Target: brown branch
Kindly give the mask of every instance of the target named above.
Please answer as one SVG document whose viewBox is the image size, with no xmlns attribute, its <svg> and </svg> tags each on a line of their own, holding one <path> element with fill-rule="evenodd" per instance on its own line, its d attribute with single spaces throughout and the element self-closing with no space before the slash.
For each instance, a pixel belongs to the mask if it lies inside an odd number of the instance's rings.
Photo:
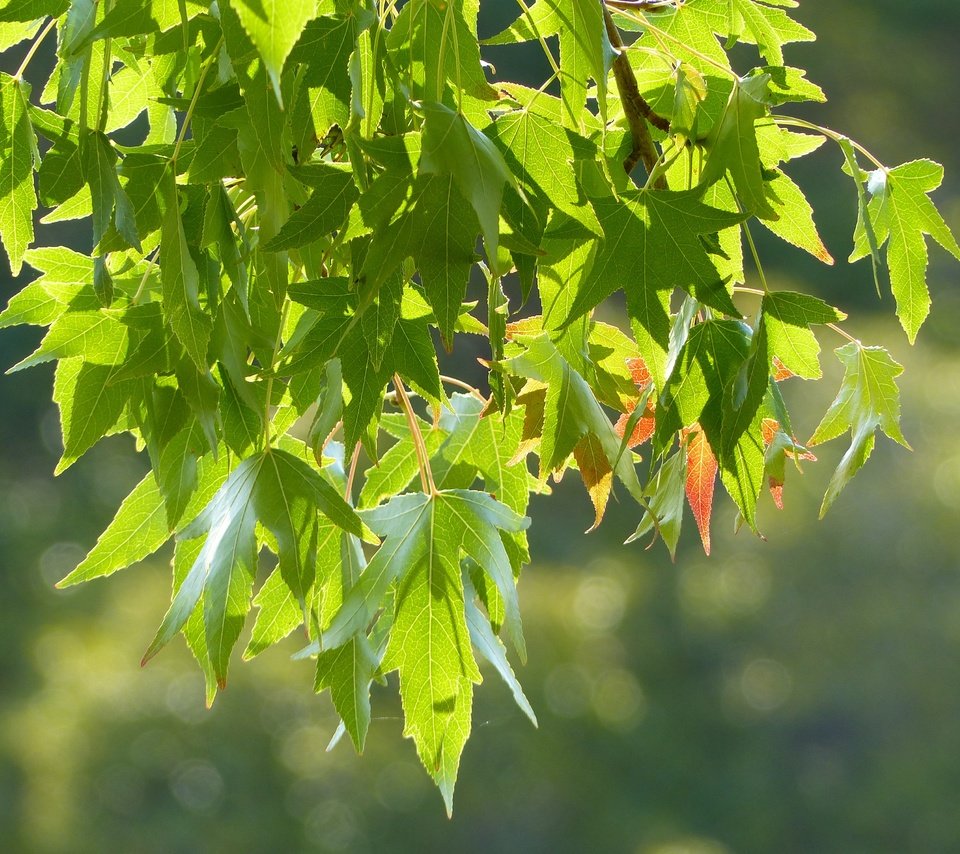
<svg viewBox="0 0 960 854">
<path fill-rule="evenodd" d="M 676 9 L 683 5 L 684 0 L 602 0 L 606 5 L 612 8 L 625 11 L 660 12 Z"/>
<path fill-rule="evenodd" d="M 612 46 L 619 52 L 613 65 L 614 74 L 624 111 L 630 128 L 633 144 L 631 152 L 623 164 L 625 171 L 630 174 L 638 162 L 642 161 L 648 174 L 652 173 L 659 158 L 659 154 L 651 137 L 647 122 L 664 131 L 669 131 L 669 122 L 655 113 L 640 93 L 638 83 L 628 58 L 619 31 L 606 4 L 602 2 L 607 33 Z M 662 177 L 654 181 L 654 189 L 666 189 L 666 183 Z"/>
</svg>

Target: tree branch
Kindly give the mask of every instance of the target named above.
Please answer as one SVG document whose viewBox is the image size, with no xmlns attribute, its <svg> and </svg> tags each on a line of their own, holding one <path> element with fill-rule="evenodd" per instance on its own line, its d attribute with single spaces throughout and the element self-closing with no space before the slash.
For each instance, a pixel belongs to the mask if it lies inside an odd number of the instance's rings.
<svg viewBox="0 0 960 854">
<path fill-rule="evenodd" d="M 631 173 L 638 162 L 642 161 L 648 174 L 652 173 L 659 158 L 659 154 L 655 146 L 647 125 L 648 121 L 662 131 L 669 131 L 669 122 L 655 113 L 640 93 L 636 77 L 630 64 L 618 29 L 613 20 L 607 4 L 603 3 L 604 18 L 608 37 L 612 45 L 619 53 L 613 65 L 613 69 L 623 107 L 631 132 L 633 142 L 632 151 L 623 164 L 626 172 Z M 661 175 L 654 183 L 654 189 L 666 189 L 665 181 Z"/>
</svg>

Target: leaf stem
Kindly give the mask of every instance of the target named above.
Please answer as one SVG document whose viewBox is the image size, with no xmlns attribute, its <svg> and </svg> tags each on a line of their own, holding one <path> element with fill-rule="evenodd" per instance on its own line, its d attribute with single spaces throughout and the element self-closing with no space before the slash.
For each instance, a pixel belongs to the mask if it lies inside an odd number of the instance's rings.
<svg viewBox="0 0 960 854">
<path fill-rule="evenodd" d="M 176 162 L 189 127 L 201 92 L 207 75 L 217 57 L 224 42 L 223 36 L 221 36 L 210 55 L 205 62 L 202 68 L 192 97 L 179 132 L 170 160 L 171 166 L 175 168 Z"/>
<path fill-rule="evenodd" d="M 846 332 L 838 324 L 831 322 L 826 324 L 826 326 L 839 335 L 851 342 L 861 346 L 861 342 Z"/>
<path fill-rule="evenodd" d="M 109 84 L 112 61 L 111 56 L 112 41 L 109 36 L 104 39 L 103 53 L 103 67 L 101 81 L 101 86 L 98 96 L 97 131 L 104 132 L 108 116 L 109 106 Z M 110 0 L 103 0 L 103 10 L 106 15 L 110 10 Z"/>
<path fill-rule="evenodd" d="M 879 169 L 885 168 L 883 163 L 861 144 L 846 136 L 830 129 L 795 117 L 772 114 L 772 118 L 777 125 L 811 130 L 821 134 L 837 144 L 843 139 L 849 142 L 855 150 L 862 154 Z"/>
<path fill-rule="evenodd" d="M 468 392 L 480 400 L 486 402 L 486 399 L 477 388 L 459 379 L 441 374 L 440 377 L 441 381 L 447 384 L 461 389 Z"/>
<path fill-rule="evenodd" d="M 359 440 L 355 446 L 352 456 L 347 480 L 345 488 L 345 493 L 344 497 L 348 504 L 353 505 L 352 493 L 360 452 L 362 445 Z"/>
<path fill-rule="evenodd" d="M 416 451 L 422 487 L 425 494 L 433 496 L 438 494 L 429 461 L 429 455 L 413 409 L 401 378 L 398 373 L 394 373 L 393 381 L 398 399 L 405 413 Z"/>
<path fill-rule="evenodd" d="M 540 29 L 537 25 L 530 8 L 524 0 L 517 0 L 518 5 L 522 8 L 532 30 L 535 34 L 541 46 L 543 52 L 553 72 L 554 77 L 562 84 L 562 72 Z M 565 99 L 563 102 L 572 120 L 576 126 L 581 125 L 578 117 L 574 115 L 568 102 Z"/>
<path fill-rule="evenodd" d="M 48 34 L 57 24 L 56 18 L 51 18 L 36 37 L 33 43 L 24 58 L 21 64 L 14 75 L 14 79 L 22 80 L 24 72 L 34 57 L 40 45 Z"/>
<path fill-rule="evenodd" d="M 749 247 L 763 290 L 765 295 L 770 292 L 761 261 L 748 224 L 745 220 L 741 225 Z"/>
<path fill-rule="evenodd" d="M 159 244 L 147 258 L 147 266 L 137 290 L 133 296 L 131 302 L 134 305 L 138 304 L 144 293 L 148 279 L 160 248 Z"/>
</svg>

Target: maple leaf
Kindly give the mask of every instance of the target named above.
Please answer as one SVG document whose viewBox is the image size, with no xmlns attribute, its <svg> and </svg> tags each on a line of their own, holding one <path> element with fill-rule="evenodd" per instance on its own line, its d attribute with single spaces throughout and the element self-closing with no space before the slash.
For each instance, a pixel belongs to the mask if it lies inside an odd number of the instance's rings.
<svg viewBox="0 0 960 854">
<path fill-rule="evenodd" d="M 588 434 L 579 440 L 573 452 L 583 482 L 595 508 L 595 518 L 593 524 L 587 531 L 592 531 L 598 527 L 603 518 L 612 487 L 613 472 L 600 441 L 592 434 Z"/>
<path fill-rule="evenodd" d="M 714 489 L 719 466 L 702 429 L 696 427 L 687 432 L 686 453 L 686 470 L 685 493 L 698 528 L 705 553 L 709 556 L 711 548 L 710 527 Z"/>
<path fill-rule="evenodd" d="M 665 378 L 670 321 L 665 301 L 674 287 L 682 287 L 703 303 L 723 313 L 738 314 L 699 236 L 716 232 L 740 222 L 745 216 L 704 205 L 699 190 L 677 192 L 623 192 L 619 199 L 607 198 L 592 201 L 606 238 L 599 242 L 589 271 L 579 283 L 577 294 L 567 318 L 567 325 L 622 288 L 626 295 L 628 313 L 633 320 L 640 351 L 659 389 Z"/>
<path fill-rule="evenodd" d="M 785 459 L 794 459 L 799 466 L 799 461 L 816 461 L 816 456 L 799 444 L 796 438 L 782 429 L 779 421 L 773 418 L 765 417 L 761 424 L 761 433 L 766 450 L 765 457 L 765 470 L 771 495 L 777 509 L 783 510 L 783 488 L 785 481 Z"/>
<path fill-rule="evenodd" d="M 875 433 L 878 428 L 895 441 L 909 449 L 900 429 L 900 395 L 895 380 L 903 371 L 903 367 L 893 360 L 885 349 L 880 347 L 866 347 L 857 342 L 852 342 L 835 350 L 835 354 L 844 366 L 845 374 L 840 390 L 808 444 L 816 445 L 838 437 L 849 430 L 851 434 L 851 444 L 838 465 L 828 485 L 820 510 L 821 519 L 845 486 L 868 459 L 874 447 Z"/>
<path fill-rule="evenodd" d="M 560 470 L 583 437 L 591 433 L 600 443 L 610 465 L 631 494 L 642 503 L 643 495 L 633 463 L 629 456 L 620 454 L 620 440 L 583 377 L 573 370 L 545 334 L 525 341 L 526 351 L 508 362 L 517 374 L 546 385 L 539 450 L 541 479 L 551 472 Z M 539 419 L 535 408 L 530 423 L 536 424 Z M 527 438 L 527 422 L 523 436 Z"/>
<path fill-rule="evenodd" d="M 867 175 L 867 189 L 873 196 L 866 208 L 874 236 L 871 240 L 862 208 L 855 234 L 855 246 L 849 260 L 855 261 L 871 253 L 871 242 L 878 248 L 888 241 L 886 257 L 892 291 L 896 300 L 898 317 L 911 343 L 915 342 L 916 335 L 929 312 L 930 300 L 926 273 L 928 254 L 924 235 L 930 235 L 945 249 L 960 261 L 960 246 L 928 195 L 939 187 L 943 178 L 943 167 L 931 160 L 917 160 L 889 169 L 879 169 Z"/>
</svg>

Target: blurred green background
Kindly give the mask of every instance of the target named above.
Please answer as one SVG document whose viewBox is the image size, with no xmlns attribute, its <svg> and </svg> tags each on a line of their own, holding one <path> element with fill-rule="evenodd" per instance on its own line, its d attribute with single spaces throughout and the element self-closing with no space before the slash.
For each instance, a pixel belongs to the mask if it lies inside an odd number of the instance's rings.
<svg viewBox="0 0 960 854">
<path fill-rule="evenodd" d="M 55 482 L 50 475 L 59 453 L 58 420 L 49 398 L 52 371 L 42 368 L 0 379 L 0 848 L 10 852 L 635 852 L 639 854 L 730 854 L 734 852 L 960 852 L 960 549 L 957 520 L 960 511 L 960 378 L 958 273 L 935 248 L 931 254 L 935 312 L 913 350 L 893 322 L 890 296 L 878 303 L 867 266 L 826 269 L 767 239 L 760 248 L 779 287 L 804 286 L 856 314 L 851 330 L 866 341 L 886 343 L 903 364 L 904 431 L 915 450 L 911 455 L 885 441 L 824 522 L 815 522 L 819 498 L 843 444 L 827 445 L 803 478 L 788 475 L 785 512 L 760 516 L 770 542 L 732 533 L 733 513 L 726 499 L 716 511 L 714 557 L 703 558 L 690 520 L 675 566 L 662 550 L 618 545 L 638 521 L 633 508 L 614 506 L 600 531 L 582 536 L 591 518 L 586 496 L 572 478 L 532 507 L 534 561 L 521 582 L 530 661 L 519 673 L 541 722 L 532 730 L 492 672 L 477 694 L 474 734 L 464 754 L 452 821 L 402 735 L 395 688 L 376 689 L 368 750 L 358 759 L 348 744 L 324 752 L 336 723 L 329 701 L 312 696 L 312 665 L 289 660 L 297 639 L 233 670 L 231 686 L 210 712 L 204 709 L 202 680 L 184 647 L 174 645 L 143 671 L 138 661 L 165 609 L 170 584 L 166 555 L 82 589 L 56 593 L 51 586 L 81 558 L 144 469 L 128 438 L 107 440 Z M 787 53 L 831 94 L 831 103 L 803 114 L 855 136 L 889 165 L 927 155 L 947 164 L 947 182 L 936 198 L 952 227 L 960 227 L 959 5 L 952 0 L 804 0 L 796 13 L 821 39 Z M 839 259 L 849 251 L 855 202 L 836 151 L 825 149 L 794 170 L 814 201 L 827 244 Z M 825 388 L 787 384 L 802 439 L 840 380 L 828 352 Z M 38 332 L 18 329 L 0 334 L 0 365 L 7 367 L 32 348 Z M 515 4 L 483 2 L 481 28 L 489 35 Z M 2 275 L 2 302 L 24 283 Z M 84 236 L 46 233 L 47 242 Z"/>
</svg>

